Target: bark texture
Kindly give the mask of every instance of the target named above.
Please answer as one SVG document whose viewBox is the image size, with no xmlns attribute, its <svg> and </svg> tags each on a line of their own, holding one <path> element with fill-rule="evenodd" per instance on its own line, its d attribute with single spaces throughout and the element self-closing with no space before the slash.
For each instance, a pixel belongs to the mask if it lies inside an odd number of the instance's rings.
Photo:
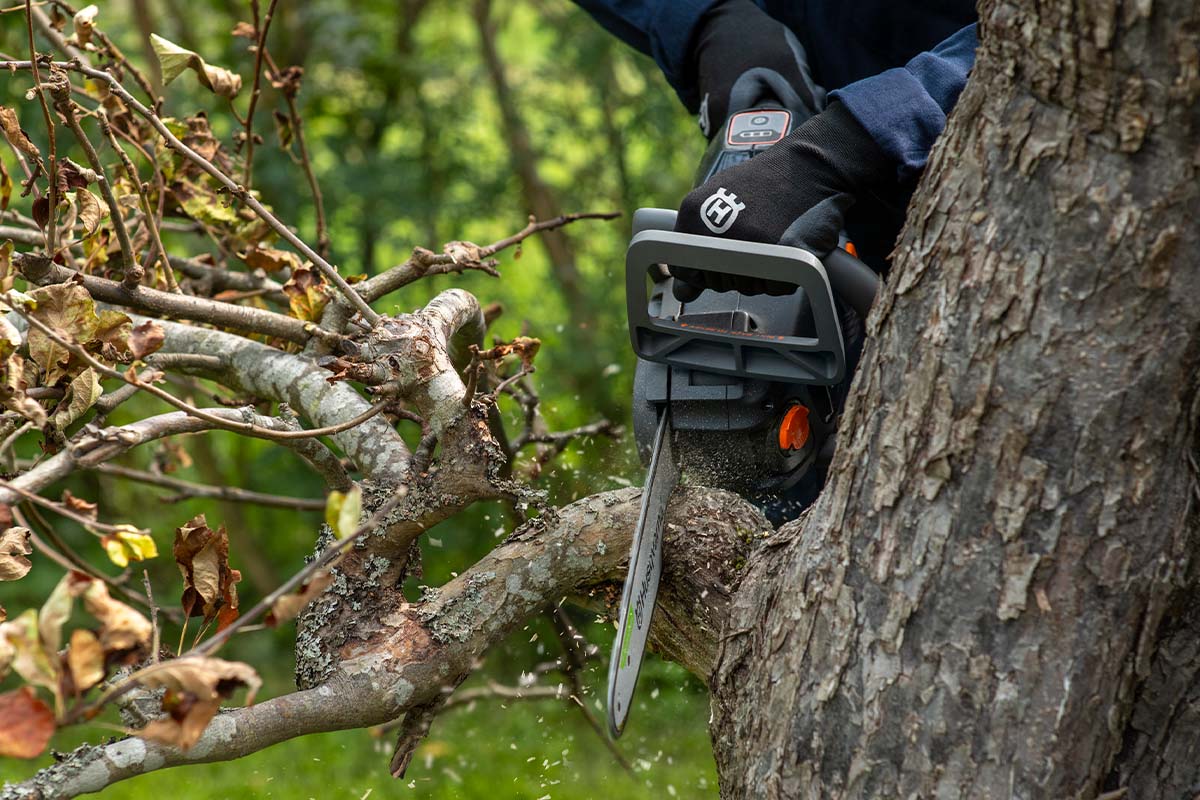
<svg viewBox="0 0 1200 800">
<path fill-rule="evenodd" d="M 1189 612 L 1192 510 L 1200 304 L 1196 303 L 1200 197 L 1196 176 L 1199 11 L 1193 2 L 1059 2 L 984 2 L 978 63 L 917 192 L 887 288 L 869 323 L 874 334 L 857 377 L 829 487 L 805 519 L 787 526 L 754 555 L 735 598 L 714 685 L 714 738 L 724 798 L 1091 797 L 1106 789 L 1128 788 L 1128 797 L 1184 797 L 1197 780 L 1195 611 Z"/>
</svg>

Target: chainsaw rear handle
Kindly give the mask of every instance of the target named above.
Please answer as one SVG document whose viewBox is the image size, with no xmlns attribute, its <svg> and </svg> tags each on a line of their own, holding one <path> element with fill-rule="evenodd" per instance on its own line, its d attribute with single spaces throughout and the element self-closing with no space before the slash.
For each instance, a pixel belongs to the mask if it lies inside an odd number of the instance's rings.
<svg viewBox="0 0 1200 800">
<path fill-rule="evenodd" d="M 690 369 L 762 380 L 812 385 L 836 385 L 844 379 L 846 371 L 844 344 L 830 286 L 822 262 L 809 252 L 799 248 L 675 232 L 671 230 L 647 229 L 635 234 L 627 252 L 626 271 L 627 302 L 631 343 L 636 354 L 642 359 Z M 809 300 L 816 336 L 789 336 L 705 324 L 681 318 L 651 316 L 647 274 L 665 264 L 783 282 L 803 288 Z M 642 222 L 657 215 L 643 215 Z"/>
<path fill-rule="evenodd" d="M 878 292 L 880 282 L 878 274 L 863 262 L 839 246 L 820 260 L 828 279 L 829 286 L 838 299 L 850 306 L 865 320 Z M 647 230 L 670 231 L 674 229 L 677 210 L 654 208 L 641 208 L 636 211 L 633 218 L 633 234 L 635 238 L 640 233 Z M 793 279 L 786 277 L 779 279 L 790 284 L 796 284 Z M 671 262 L 661 262 L 681 266 L 695 266 L 691 264 L 682 264 Z M 716 237 L 697 237 L 707 239 Z M 726 271 L 719 268 L 715 271 Z"/>
</svg>

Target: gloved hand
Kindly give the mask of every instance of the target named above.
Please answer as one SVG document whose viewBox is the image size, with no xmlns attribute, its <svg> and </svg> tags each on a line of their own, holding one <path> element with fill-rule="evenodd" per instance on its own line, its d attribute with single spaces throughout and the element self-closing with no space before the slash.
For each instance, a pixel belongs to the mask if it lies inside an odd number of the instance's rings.
<svg viewBox="0 0 1200 800">
<path fill-rule="evenodd" d="M 738 108 L 750 108 L 765 98 L 754 95 L 756 91 L 765 92 L 804 119 L 821 108 L 825 93 L 813 83 L 804 64 L 804 49 L 789 29 L 769 16 L 750 0 L 720 0 L 702 18 L 695 35 L 694 62 L 700 95 L 699 125 L 706 138 L 711 139 L 722 126 L 730 113 L 732 93 L 737 83 L 740 96 L 735 102 Z M 780 83 L 767 76 L 760 76 L 759 80 L 738 81 L 751 70 L 772 71 L 783 79 Z M 764 81 L 771 81 L 771 87 L 763 85 Z"/>
<path fill-rule="evenodd" d="M 855 195 L 895 177 L 895 166 L 843 104 L 835 102 L 768 149 L 749 160 L 719 172 L 684 198 L 674 228 L 679 232 L 799 246 L 822 258 L 837 246 L 845 212 L 853 204 Z M 684 303 L 694 299 L 705 288 L 749 294 L 790 295 L 795 285 L 672 266 L 676 297 Z"/>
</svg>

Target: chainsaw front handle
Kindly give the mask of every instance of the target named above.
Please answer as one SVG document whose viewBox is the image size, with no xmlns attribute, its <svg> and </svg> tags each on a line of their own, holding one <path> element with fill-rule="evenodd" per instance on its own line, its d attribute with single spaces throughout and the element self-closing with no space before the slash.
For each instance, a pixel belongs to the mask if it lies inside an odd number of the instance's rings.
<svg viewBox="0 0 1200 800">
<path fill-rule="evenodd" d="M 771 381 L 834 386 L 844 380 L 846 369 L 845 350 L 829 280 L 820 259 L 800 248 L 681 233 L 658 228 L 675 212 L 642 209 L 634 217 L 635 234 L 627 252 L 626 273 L 628 314 L 632 346 L 640 358 L 686 368 Z M 659 265 L 670 265 L 783 282 L 803 289 L 809 300 L 817 337 L 790 336 L 724 329 L 651 314 L 647 274 Z"/>
</svg>

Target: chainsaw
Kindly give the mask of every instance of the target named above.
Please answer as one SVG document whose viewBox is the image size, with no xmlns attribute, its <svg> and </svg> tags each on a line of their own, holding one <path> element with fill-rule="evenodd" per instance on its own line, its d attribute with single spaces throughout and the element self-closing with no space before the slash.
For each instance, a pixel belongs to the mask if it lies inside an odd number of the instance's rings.
<svg viewBox="0 0 1200 800">
<path fill-rule="evenodd" d="M 863 324 L 878 289 L 879 276 L 852 254 L 853 246 L 843 237 L 841 246 L 822 259 L 799 247 L 674 232 L 675 210 L 644 208 L 634 214 L 632 239 L 625 258 L 629 332 L 637 360 L 634 384 L 633 422 L 639 456 L 649 466 L 620 608 L 608 682 L 608 727 L 614 739 L 620 735 L 627 719 L 647 641 L 661 573 L 664 516 L 672 493 L 682 474 L 702 485 L 734 491 L 754 503 L 775 523 L 794 517 L 818 495 L 834 446 L 836 423 L 862 342 Z M 695 185 L 775 144 L 808 117 L 802 106 L 766 101 L 732 114 L 705 154 Z M 796 288 L 785 295 L 753 295 L 677 286 L 669 265 L 785 283 Z"/>
</svg>

